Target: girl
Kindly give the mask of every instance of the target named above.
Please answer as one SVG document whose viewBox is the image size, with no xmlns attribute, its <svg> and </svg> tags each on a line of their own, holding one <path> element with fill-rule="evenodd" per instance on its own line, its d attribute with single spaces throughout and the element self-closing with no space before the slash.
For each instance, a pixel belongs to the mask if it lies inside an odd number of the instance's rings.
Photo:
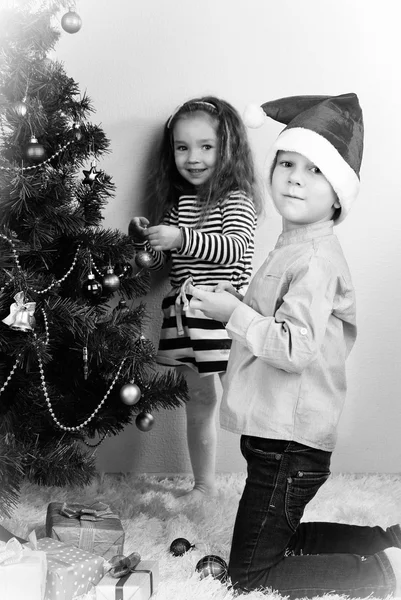
<svg viewBox="0 0 401 600">
<path fill-rule="evenodd" d="M 260 204 L 255 178 L 252 154 L 248 142 L 246 130 L 238 113 L 229 103 L 214 97 L 204 97 L 186 102 L 173 113 L 166 123 L 157 163 L 151 178 L 153 213 L 151 217 L 152 227 L 146 217 L 136 217 L 131 220 L 129 230 L 137 249 L 146 249 L 153 255 L 152 269 L 161 269 L 169 258 L 171 290 L 162 302 L 163 318 L 158 357 L 159 364 L 177 367 L 185 372 L 188 384 L 190 399 L 186 406 L 188 447 L 194 476 L 194 486 L 187 498 L 198 499 L 215 493 L 215 479 L 216 430 L 215 421 L 216 396 L 213 374 L 218 373 L 222 377 L 226 369 L 231 342 L 222 323 L 206 317 L 199 311 L 187 310 L 190 298 L 186 293 L 188 283 L 207 289 L 231 285 L 239 292 L 247 286 L 251 273 L 251 265 L 254 249 L 254 235 Z"/>
</svg>

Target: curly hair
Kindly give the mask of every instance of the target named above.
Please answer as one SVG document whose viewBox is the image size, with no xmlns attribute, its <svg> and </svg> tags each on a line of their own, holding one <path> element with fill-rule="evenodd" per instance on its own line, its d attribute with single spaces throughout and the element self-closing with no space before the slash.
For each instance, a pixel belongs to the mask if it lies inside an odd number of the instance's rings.
<svg viewBox="0 0 401 600">
<path fill-rule="evenodd" d="M 209 210 L 232 191 L 239 190 L 250 196 L 254 203 L 256 211 L 259 215 L 262 209 L 261 197 L 255 174 L 254 162 L 245 126 L 239 114 L 234 107 L 227 102 L 212 96 L 206 96 L 187 101 L 174 112 L 165 124 L 161 142 L 154 167 L 151 172 L 149 180 L 148 191 L 151 221 L 155 224 L 160 222 L 163 217 L 173 205 L 177 203 L 179 198 L 188 188 L 188 184 L 179 173 L 175 164 L 173 140 L 174 126 L 179 119 L 186 118 L 196 113 L 203 113 L 215 120 L 217 125 L 216 132 L 219 143 L 216 165 L 212 174 L 208 180 L 197 188 L 197 198 L 202 209 L 199 224 L 204 222 Z"/>
</svg>

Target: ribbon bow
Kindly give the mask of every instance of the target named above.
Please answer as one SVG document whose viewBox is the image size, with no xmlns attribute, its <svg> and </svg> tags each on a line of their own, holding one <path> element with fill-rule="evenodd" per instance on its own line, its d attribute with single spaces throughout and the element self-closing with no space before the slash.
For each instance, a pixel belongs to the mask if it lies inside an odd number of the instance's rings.
<svg viewBox="0 0 401 600">
<path fill-rule="evenodd" d="M 12 538 L 6 542 L 0 541 L 0 567 L 18 563 L 21 561 L 23 554 L 23 548 L 19 541 L 15 538 Z"/>
<path fill-rule="evenodd" d="M 90 506 L 75 504 L 68 505 L 65 501 L 60 510 L 60 514 L 69 518 L 77 518 L 82 521 L 99 521 L 108 518 L 120 518 L 115 514 L 113 513 L 108 505 L 102 502 L 96 502 Z"/>
<path fill-rule="evenodd" d="M 136 552 L 133 552 L 127 556 L 123 555 L 116 555 L 106 562 L 105 566 L 106 570 L 109 566 L 108 573 L 114 578 L 120 578 L 135 570 L 137 566 L 140 562 L 141 558 L 140 554 Z"/>
<path fill-rule="evenodd" d="M 12 328 L 19 329 L 18 324 L 15 326 L 17 320 L 23 312 L 28 311 L 28 321 L 23 329 L 33 329 L 30 325 L 30 321 L 34 318 L 34 314 L 36 303 L 34 302 L 25 302 L 24 296 L 24 292 L 22 291 L 17 293 L 14 297 L 15 302 L 10 307 L 10 315 L 3 320 L 3 324 L 4 323 Z"/>
</svg>

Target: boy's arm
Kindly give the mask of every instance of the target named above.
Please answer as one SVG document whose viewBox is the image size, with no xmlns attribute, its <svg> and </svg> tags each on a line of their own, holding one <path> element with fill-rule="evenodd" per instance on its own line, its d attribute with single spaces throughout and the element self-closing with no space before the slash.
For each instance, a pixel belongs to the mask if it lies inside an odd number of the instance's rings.
<svg viewBox="0 0 401 600">
<path fill-rule="evenodd" d="M 292 279 L 288 290 L 274 316 L 264 316 L 244 303 L 236 307 L 226 327 L 231 338 L 245 345 L 253 355 L 275 367 L 293 373 L 300 373 L 315 359 L 317 352 L 323 341 L 329 318 L 333 312 L 336 293 L 344 293 L 344 284 L 331 263 L 324 259 L 315 256 L 307 263 L 301 266 Z"/>
<path fill-rule="evenodd" d="M 326 331 L 328 320 L 334 309 L 335 295 L 343 284 L 331 263 L 318 257 L 314 257 L 309 261 L 300 267 L 292 279 L 288 290 L 274 316 L 265 316 L 246 304 L 241 302 L 236 298 L 229 300 L 227 292 L 217 293 L 204 292 L 195 288 L 187 290 L 196 298 L 191 301 L 191 306 L 202 310 L 207 316 L 226 323 L 226 328 L 231 338 L 246 346 L 253 355 L 275 367 L 293 373 L 301 373 L 316 356 L 317 350 L 322 343 Z M 263 287 L 259 286 L 259 290 L 263 293 Z"/>
</svg>

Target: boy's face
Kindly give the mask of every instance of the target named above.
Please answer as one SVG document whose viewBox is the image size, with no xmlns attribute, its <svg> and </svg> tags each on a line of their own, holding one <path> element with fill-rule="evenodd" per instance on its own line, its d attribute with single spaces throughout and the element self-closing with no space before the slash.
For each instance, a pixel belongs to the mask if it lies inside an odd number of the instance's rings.
<svg viewBox="0 0 401 600">
<path fill-rule="evenodd" d="M 340 204 L 331 185 L 317 167 L 305 156 L 296 152 L 279 151 L 277 155 L 276 164 L 273 171 L 271 185 L 273 201 L 278 211 L 283 217 L 283 230 L 287 231 L 311 224 L 330 220 L 333 216 L 335 208 L 339 208 Z"/>
</svg>

